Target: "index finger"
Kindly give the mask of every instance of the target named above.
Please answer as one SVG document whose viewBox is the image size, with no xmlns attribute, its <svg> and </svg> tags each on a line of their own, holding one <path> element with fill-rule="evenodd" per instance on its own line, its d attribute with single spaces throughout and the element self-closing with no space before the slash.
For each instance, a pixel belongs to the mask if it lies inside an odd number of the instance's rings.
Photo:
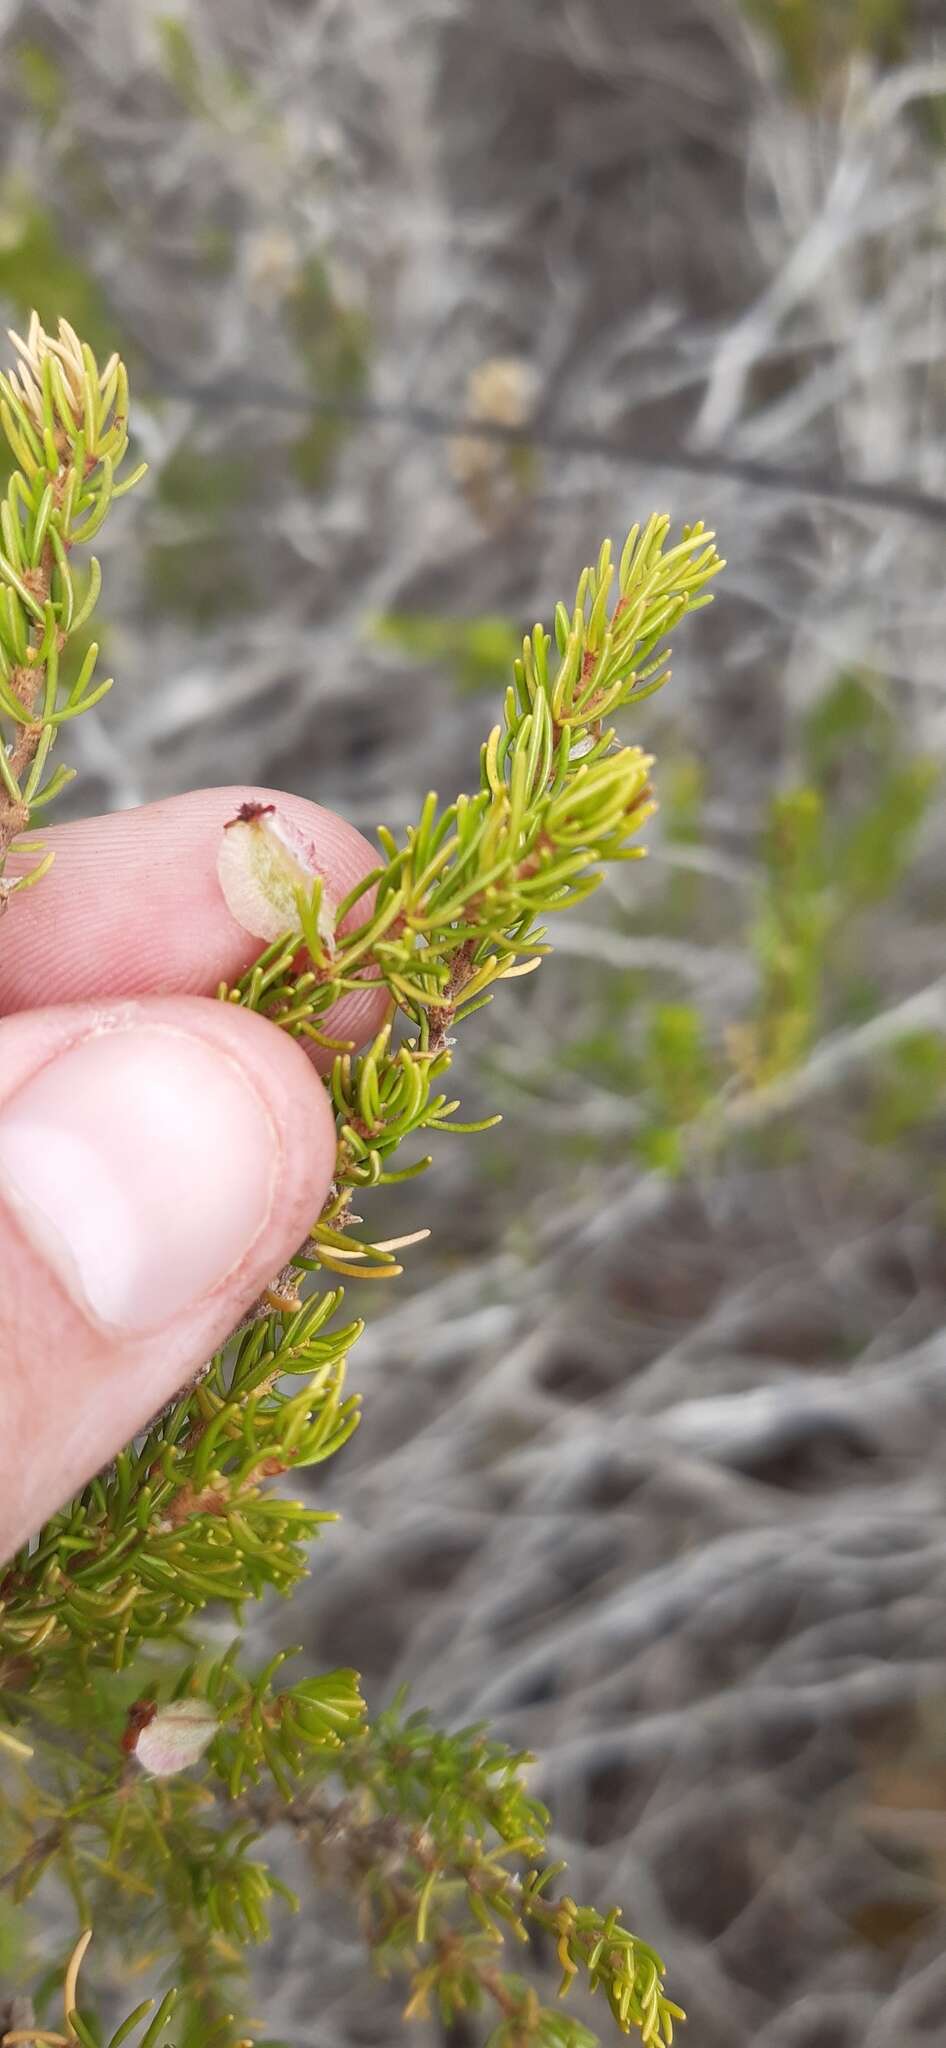
<svg viewBox="0 0 946 2048">
<path fill-rule="evenodd" d="M 250 966 L 263 947 L 231 916 L 217 878 L 217 860 L 222 832 L 242 804 L 276 804 L 313 842 L 330 894 L 338 901 L 378 862 L 367 840 L 343 819 L 306 799 L 270 790 L 238 785 L 189 793 L 131 810 L 60 826 L 43 833 L 43 846 L 55 851 L 55 863 L 33 893 L 13 898 L 0 928 L 0 1016 L 37 1006 L 159 994 L 214 995 L 221 981 L 234 982 Z M 363 1042 L 380 1026 L 385 1006 L 384 992 L 368 989 L 345 999 L 324 1020 L 327 1035 Z M 370 912 L 369 893 L 350 914 L 355 926 Z M 13 857 L 7 872 L 17 872 Z"/>
</svg>

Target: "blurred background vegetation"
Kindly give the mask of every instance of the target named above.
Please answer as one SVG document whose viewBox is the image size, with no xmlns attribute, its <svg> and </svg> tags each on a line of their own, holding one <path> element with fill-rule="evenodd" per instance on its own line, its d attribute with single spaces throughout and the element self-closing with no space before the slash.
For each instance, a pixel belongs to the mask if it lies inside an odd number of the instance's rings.
<svg viewBox="0 0 946 2048">
<path fill-rule="evenodd" d="M 859 2048 L 940 2040 L 946 1979 L 946 1287 L 943 574 L 946 527 L 946 29 L 933 0 L 548 0 L 180 0 L 0 0 L 0 310 L 12 324 L 64 314 L 99 348 L 127 355 L 150 483 L 108 530 L 104 634 L 121 688 L 76 729 L 75 807 L 93 811 L 231 779 L 297 788 L 373 829 L 465 784 L 522 631 L 550 613 L 601 540 L 657 506 L 714 524 L 730 564 L 715 607 L 680 638 L 671 688 L 640 711 L 638 736 L 657 753 L 662 810 L 647 867 L 630 866 L 560 931 L 557 957 L 484 1017 L 464 1079 L 472 1114 L 501 1107 L 502 1129 L 437 1162 L 438 1181 L 398 1200 L 398 1229 L 436 1225 L 352 1363 L 368 1409 L 359 1437 L 318 1489 L 347 1522 L 322 1553 L 296 1625 L 331 1660 L 361 1668 L 375 1708 L 403 1681 L 442 1715 L 489 1715 L 538 1754 L 577 1889 L 619 1895 L 670 1955 L 698 2047 Z M 283 1930 L 259 1991 L 272 2025 L 302 2043 L 389 2043 L 396 2016 L 377 1985 L 352 1984 L 350 1933 L 328 1913 L 324 1927 Z M 19 1930 L 0 1917 L 0 1971 L 16 1966 Z"/>
</svg>

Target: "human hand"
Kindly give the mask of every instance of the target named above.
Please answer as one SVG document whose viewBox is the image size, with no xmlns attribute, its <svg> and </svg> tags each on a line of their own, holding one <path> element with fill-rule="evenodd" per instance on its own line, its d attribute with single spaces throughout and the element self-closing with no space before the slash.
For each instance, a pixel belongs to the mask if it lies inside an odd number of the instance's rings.
<svg viewBox="0 0 946 2048">
<path fill-rule="evenodd" d="M 220 833 L 242 802 L 272 802 L 276 793 L 240 787 L 208 790 L 44 833 L 57 860 L 34 894 L 15 899 L 0 928 L 0 1556 L 6 1556 L 131 1438 L 199 1369 L 302 1241 L 325 1201 L 335 1162 L 335 1125 L 315 1061 L 296 1042 L 250 1011 L 212 1000 L 219 982 L 237 980 L 261 949 L 229 914 L 216 876 Z M 340 899 L 376 862 L 369 844 L 345 821 L 301 799 L 277 796 L 280 809 L 312 836 L 331 894 Z M 380 1024 L 385 996 L 365 991 L 331 1013 L 330 1033 L 364 1042 Z"/>
</svg>

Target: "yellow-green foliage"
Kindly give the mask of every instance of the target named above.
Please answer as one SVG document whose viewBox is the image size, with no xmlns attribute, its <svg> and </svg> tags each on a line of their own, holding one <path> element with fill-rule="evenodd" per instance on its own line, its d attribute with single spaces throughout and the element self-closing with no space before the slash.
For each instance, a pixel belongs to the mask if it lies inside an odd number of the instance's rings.
<svg viewBox="0 0 946 2048">
<path fill-rule="evenodd" d="M 630 1148 L 652 1168 L 681 1174 L 691 1160 L 694 1126 L 718 1132 L 713 1105 L 729 1098 L 733 1085 L 752 1091 L 800 1066 L 824 1030 L 870 1013 L 876 1002 L 871 916 L 894 894 L 906 873 L 940 773 L 934 760 L 908 752 L 884 679 L 866 672 L 844 672 L 824 693 L 800 726 L 800 778 L 772 798 L 758 838 L 759 881 L 745 929 L 718 935 L 743 945 L 756 967 L 756 997 L 720 1037 L 696 1005 L 657 995 L 652 976 L 613 968 L 594 983 L 582 1030 L 524 1078 L 540 1093 L 554 1081 L 554 1064 L 578 1075 L 594 1074 L 602 1086 L 633 1104 L 639 1126 Z M 455 688 L 473 693 L 490 682 L 509 644 L 510 628 L 494 618 L 460 619 L 415 615 L 387 617 L 375 629 L 381 639 L 440 669 Z M 662 767 L 661 790 L 665 837 L 681 847 L 699 846 L 709 766 L 689 752 L 671 752 Z M 687 935 L 700 923 L 700 892 L 705 886 L 696 870 L 671 866 L 658 904 L 648 912 L 647 929 Z M 872 1118 L 870 1132 L 902 1135 L 920 1119 L 906 1115 L 904 1091 L 911 1086 L 893 1062 L 889 1082 L 896 1100 Z M 569 1155 L 583 1160 L 613 1156 L 629 1143 L 618 1117 L 613 1137 L 597 1126 L 593 1139 L 577 1133 L 568 1143 Z M 922 1070 L 931 1076 L 930 1115 L 936 1110 L 930 1059 Z"/>
<path fill-rule="evenodd" d="M 575 603 L 523 640 L 471 794 L 441 807 L 432 795 L 400 841 L 382 828 L 378 863 L 323 926 L 319 883 L 295 894 L 296 921 L 220 999 L 254 1010 L 282 1031 L 335 1049 L 330 1091 L 338 1137 L 333 1188 L 303 1247 L 195 1385 L 23 1547 L 0 1575 L 0 1752 L 9 1792 L 0 1810 L 0 1847 L 8 1892 L 23 1903 L 43 1878 L 71 1898 L 78 1928 L 93 1926 L 132 1965 L 149 1956 L 172 1974 L 179 1997 L 132 2013 L 114 2038 L 154 2048 L 172 2022 L 176 2048 L 230 2048 L 251 2038 L 230 2005 L 247 1944 L 267 1937 L 272 1907 L 288 1894 L 256 1852 L 261 1835 L 282 1820 L 318 1851 L 332 1840 L 373 1959 L 408 1980 L 408 2013 L 490 2011 L 493 2048 L 589 2048 L 589 2030 L 506 1965 L 505 1941 L 541 1931 L 558 1961 L 562 1998 L 577 1978 L 600 1995 L 618 2029 L 665 2048 L 681 2010 L 665 1995 L 663 1961 L 619 1920 L 562 1893 L 548 1847 L 549 1816 L 522 1781 L 525 1762 L 475 1728 L 443 1735 L 401 1707 L 370 1725 L 355 1672 L 335 1671 L 283 1684 L 284 1651 L 258 1673 L 241 1669 L 238 1642 L 219 1660 L 195 1651 L 189 1626 L 210 1602 L 239 1620 L 247 1599 L 296 1586 L 327 1515 L 271 1484 L 333 1457 L 357 1427 L 360 1403 L 346 1388 L 347 1358 L 361 1325 L 344 1319 L 340 1278 L 394 1278 L 400 1270 L 390 1246 L 361 1233 L 361 1207 L 376 1187 L 414 1177 L 432 1163 L 414 1147 L 431 1133 L 482 1130 L 491 1120 L 462 1124 L 449 1083 L 456 1032 L 509 979 L 535 969 L 548 951 L 545 920 L 586 900 L 610 863 L 640 857 L 639 833 L 654 809 L 650 755 L 620 740 L 611 720 L 667 681 L 667 634 L 707 601 L 721 560 L 700 524 L 672 543 L 666 516 L 631 532 L 617 561 L 607 542 L 580 578 Z M 32 320 L 16 377 L 0 378 L 0 418 L 17 464 L 0 512 L 0 861 L 64 778 L 46 764 L 62 725 L 98 700 L 89 657 L 70 689 L 58 669 L 63 638 L 86 623 L 99 589 L 97 569 L 77 592 L 72 557 L 138 473 L 118 482 L 128 414 L 124 368 L 115 357 L 103 367 L 65 324 L 54 339 Z M 696 1072 L 689 1019 L 668 1009 L 654 1015 L 648 1049 L 656 1095 L 677 1116 L 690 1111 L 679 1062 Z M 325 1035 L 338 999 L 382 981 L 390 1000 L 386 1025 L 361 1055 Z M 59 1987 L 68 2039 L 100 2048 L 100 2027 L 77 2003 L 83 1936 Z M 197 1717 L 199 1744 L 168 1767 L 169 1746 Z M 370 894 L 370 908 L 353 929 L 347 915 Z"/>
</svg>

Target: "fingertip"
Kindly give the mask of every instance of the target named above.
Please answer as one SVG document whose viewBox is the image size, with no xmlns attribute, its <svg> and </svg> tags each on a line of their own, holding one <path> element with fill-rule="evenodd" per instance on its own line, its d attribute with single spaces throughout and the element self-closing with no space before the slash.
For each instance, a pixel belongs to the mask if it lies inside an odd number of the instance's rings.
<svg viewBox="0 0 946 2048">
<path fill-rule="evenodd" d="M 221 983 L 233 984 L 246 972 L 261 951 L 260 941 L 241 927 L 226 905 L 217 874 L 218 851 L 225 827 L 243 804 L 276 804 L 313 843 L 334 901 L 341 901 L 377 864 L 377 856 L 364 836 L 340 816 L 303 797 L 250 785 L 230 785 L 171 798 L 143 807 L 53 828 L 45 838 L 56 860 L 39 888 L 9 910 L 0 957 L 0 1014 L 15 1014 L 35 1004 L 37 987 L 49 1004 L 168 995 L 211 995 Z M 326 1020 L 327 1036 L 362 1043 L 380 1027 L 386 1005 L 383 990 L 367 988 L 346 998 Z M 372 897 L 368 891 L 345 920 L 345 929 L 357 928 L 370 913 Z M 316 1050 L 311 1057 L 322 1072 L 330 1064 L 332 1055 Z"/>
</svg>

